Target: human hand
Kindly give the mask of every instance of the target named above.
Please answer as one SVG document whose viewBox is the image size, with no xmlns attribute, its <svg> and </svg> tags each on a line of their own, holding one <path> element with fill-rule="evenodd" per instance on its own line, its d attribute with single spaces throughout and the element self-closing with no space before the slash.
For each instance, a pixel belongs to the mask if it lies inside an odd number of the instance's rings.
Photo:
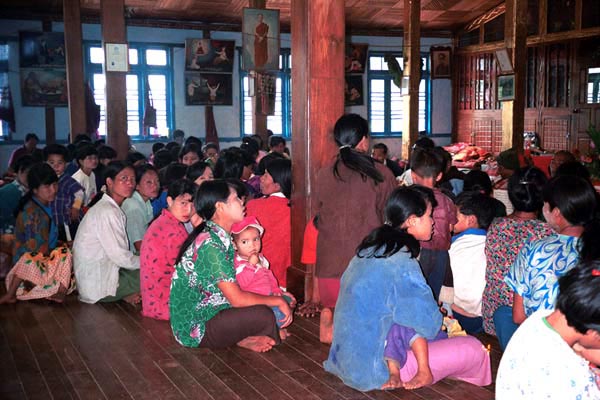
<svg viewBox="0 0 600 400">
<path fill-rule="evenodd" d="M 295 308 L 297 303 L 297 301 L 295 297 L 290 292 L 286 292 L 282 294 L 284 297 L 288 297 L 290 300 L 289 304 L 291 308 Z"/>
<path fill-rule="evenodd" d="M 70 213 L 70 221 L 73 222 L 78 221 L 79 219 L 80 214 L 80 210 L 75 208 L 71 208 Z"/>
<path fill-rule="evenodd" d="M 250 264 L 255 265 L 257 265 L 259 262 L 259 258 L 257 254 L 252 254 L 249 258 L 248 260 Z"/>
<path fill-rule="evenodd" d="M 280 301 L 279 305 L 277 305 L 278 309 L 284 314 L 284 317 L 278 321 L 278 322 L 282 323 L 281 324 L 280 328 L 282 329 L 290 325 L 293 319 L 293 314 L 287 302 L 283 297 L 279 297 Z"/>
</svg>

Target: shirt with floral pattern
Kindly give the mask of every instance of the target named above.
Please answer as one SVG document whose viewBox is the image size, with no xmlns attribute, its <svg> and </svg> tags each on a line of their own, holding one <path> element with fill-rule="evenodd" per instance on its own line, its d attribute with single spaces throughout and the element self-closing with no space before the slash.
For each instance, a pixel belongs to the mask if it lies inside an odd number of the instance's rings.
<svg viewBox="0 0 600 400">
<path fill-rule="evenodd" d="M 177 341 L 187 347 L 198 347 L 204 336 L 206 323 L 221 311 L 232 307 L 217 285 L 221 282 L 235 282 L 234 253 L 231 237 L 223 228 L 208 220 L 205 229 L 187 249 L 182 257 L 181 261 L 175 265 L 175 271 L 172 279 L 169 306 L 172 330 Z"/>
<path fill-rule="evenodd" d="M 488 230 L 486 238 L 486 286 L 483 297 L 482 310 L 484 321 L 484 329 L 488 334 L 496 335 L 493 319 L 494 312 L 501 306 L 512 306 L 512 291 L 506 284 L 504 280 L 520 249 L 526 244 L 551 235 L 553 231 L 547 224 L 539 220 L 519 220 L 511 218 L 496 218 Z"/>
</svg>

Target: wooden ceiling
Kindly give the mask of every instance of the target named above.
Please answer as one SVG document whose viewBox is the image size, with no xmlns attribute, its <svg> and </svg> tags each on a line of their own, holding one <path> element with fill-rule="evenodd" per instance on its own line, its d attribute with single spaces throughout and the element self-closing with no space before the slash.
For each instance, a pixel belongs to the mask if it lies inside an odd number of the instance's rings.
<svg viewBox="0 0 600 400">
<path fill-rule="evenodd" d="M 187 24 L 214 25 L 216 30 L 239 30 L 242 17 L 242 9 L 250 4 L 248 0 L 125 0 L 126 16 L 132 25 L 143 21 L 147 23 L 158 22 L 180 21 Z M 503 2 L 502 0 L 421 0 L 421 26 L 424 31 L 451 31 L 464 26 L 482 14 Z M 349 32 L 394 31 L 402 29 L 404 0 L 346 0 L 346 22 Z M 21 18 L 36 16 L 50 16 L 56 20 L 62 13 L 62 0 L 0 0 L 0 17 Z M 283 31 L 289 31 L 290 19 L 290 0 L 266 0 L 267 8 L 280 10 L 280 15 Z M 82 14 L 93 19 L 99 15 L 100 0 L 81 0 Z"/>
</svg>

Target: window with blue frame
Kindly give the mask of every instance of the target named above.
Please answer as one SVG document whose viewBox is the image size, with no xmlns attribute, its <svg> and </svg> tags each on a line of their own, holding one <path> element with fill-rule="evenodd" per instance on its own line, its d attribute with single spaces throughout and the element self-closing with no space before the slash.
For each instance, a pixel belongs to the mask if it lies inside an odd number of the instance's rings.
<svg viewBox="0 0 600 400">
<path fill-rule="evenodd" d="M 281 49 L 279 61 L 279 71 L 275 72 L 270 72 L 276 75 L 276 91 L 274 115 L 267 116 L 267 129 L 270 129 L 274 135 L 281 135 L 285 137 L 290 137 L 291 129 L 291 57 L 290 49 Z M 241 99 L 240 110 L 240 115 L 241 119 L 240 128 L 242 137 L 254 134 L 253 129 L 253 110 L 252 105 L 253 97 L 249 96 L 250 82 L 250 78 L 247 71 L 243 71 L 240 66 L 240 97 Z M 240 51 L 240 65 L 241 67 L 242 60 Z"/>
<path fill-rule="evenodd" d="M 0 42 L 0 106 L 4 107 L 8 105 L 7 103 L 10 99 L 7 97 L 10 95 L 9 88 L 8 70 L 9 51 L 9 47 L 8 43 L 4 43 Z M 5 120 L 0 120 L 0 140 L 6 140 L 10 139 L 10 132 L 9 125 Z"/>
<path fill-rule="evenodd" d="M 400 89 L 393 83 L 393 76 L 389 73 L 384 53 L 370 52 L 368 63 L 368 86 L 369 90 L 368 103 L 368 113 L 372 136 L 401 136 L 403 125 L 403 109 L 404 105 Z M 422 75 L 419 87 L 419 131 L 429 131 L 430 118 L 429 111 L 429 99 L 430 87 L 429 70 L 427 57 L 422 57 L 423 63 Z M 403 59 L 400 54 L 393 54 L 401 67 L 403 65 Z"/>
<path fill-rule="evenodd" d="M 167 138 L 174 127 L 173 81 L 172 54 L 171 46 L 155 44 L 129 43 L 129 58 L 130 70 L 127 74 L 126 82 L 127 126 L 129 136 L 133 138 Z M 105 78 L 102 69 L 104 58 L 104 51 L 99 43 L 85 45 L 86 63 L 86 74 L 92 88 L 96 102 L 101 108 L 101 117 L 99 131 L 101 136 L 106 135 L 106 115 Z M 144 128 L 143 121 L 146 94 L 149 89 L 153 107 L 156 109 L 156 116 L 157 128 Z"/>
</svg>

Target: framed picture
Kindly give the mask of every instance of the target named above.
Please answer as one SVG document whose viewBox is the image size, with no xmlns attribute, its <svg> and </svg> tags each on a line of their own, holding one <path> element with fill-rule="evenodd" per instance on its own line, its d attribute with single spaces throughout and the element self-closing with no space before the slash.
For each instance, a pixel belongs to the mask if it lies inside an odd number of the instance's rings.
<svg viewBox="0 0 600 400">
<path fill-rule="evenodd" d="M 185 91 L 186 105 L 232 105 L 232 74 L 209 74 L 194 72 L 185 72 Z"/>
<path fill-rule="evenodd" d="M 509 74 L 513 73 L 513 69 L 511 60 L 507 48 L 503 48 L 495 51 L 495 55 L 498 66 L 498 70 L 500 74 Z"/>
<path fill-rule="evenodd" d="M 345 75 L 345 106 L 355 106 L 364 104 L 363 95 L 363 79 L 362 75 Z"/>
<path fill-rule="evenodd" d="M 185 60 L 185 68 L 189 71 L 213 72 L 232 73 L 233 69 L 233 61 L 234 57 L 235 41 L 203 39 L 186 39 L 185 46 L 186 55 Z"/>
<path fill-rule="evenodd" d="M 431 79 L 451 79 L 451 47 L 433 47 L 430 49 L 431 65 Z"/>
<path fill-rule="evenodd" d="M 20 68 L 42 68 L 53 67 L 64 68 L 66 64 L 65 57 L 64 33 L 60 32 L 19 32 L 19 42 L 20 64 Z"/>
<path fill-rule="evenodd" d="M 514 75 L 500 75 L 497 79 L 497 97 L 498 101 L 514 100 Z"/>
<path fill-rule="evenodd" d="M 105 43 L 105 72 L 129 72 L 128 51 L 128 45 L 125 43 Z"/>
<path fill-rule="evenodd" d="M 280 33 L 279 29 L 279 10 L 243 8 L 242 37 L 242 66 L 244 70 L 254 70 L 258 71 L 279 70 L 279 65 Z"/>
<path fill-rule="evenodd" d="M 66 69 L 20 69 L 21 87 L 21 98 L 23 106 L 56 107 L 66 107 L 68 104 L 67 84 Z"/>
<path fill-rule="evenodd" d="M 345 73 L 364 73 L 365 69 L 366 62 L 368 49 L 368 44 L 347 43 L 345 50 Z"/>
</svg>

